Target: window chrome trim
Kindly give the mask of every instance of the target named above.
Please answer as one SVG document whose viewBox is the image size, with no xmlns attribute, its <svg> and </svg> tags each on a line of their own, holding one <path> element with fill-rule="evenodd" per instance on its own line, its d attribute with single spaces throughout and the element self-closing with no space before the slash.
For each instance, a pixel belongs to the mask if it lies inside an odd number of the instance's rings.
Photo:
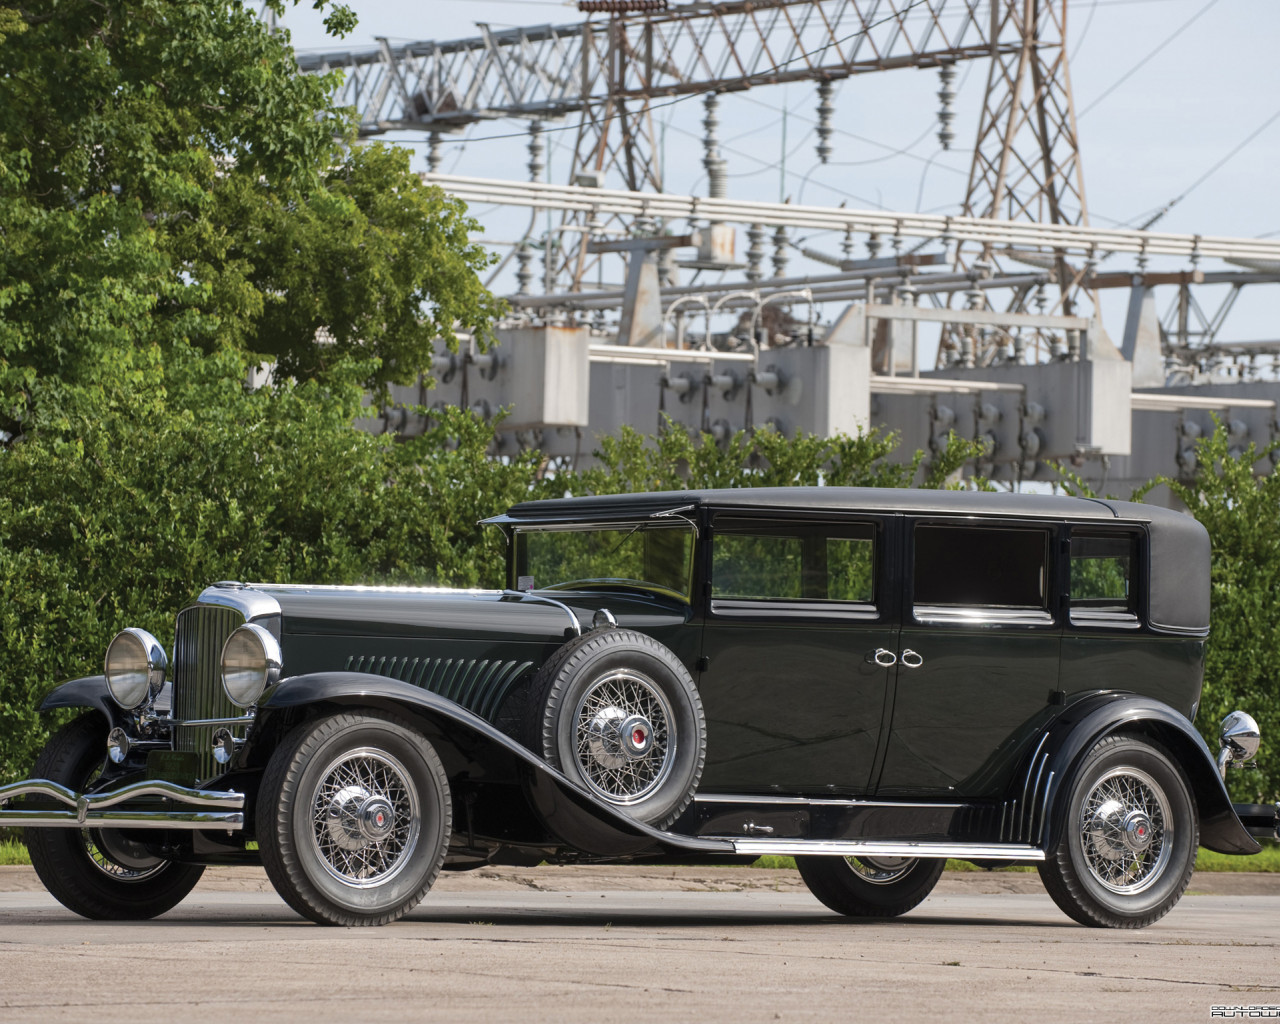
<svg viewBox="0 0 1280 1024">
<path fill-rule="evenodd" d="M 1092 611 L 1084 609 L 1072 609 L 1069 613 L 1069 621 L 1071 625 L 1081 627 L 1098 627 L 1114 629 L 1138 629 L 1141 624 L 1138 614 L 1131 612 L 1103 611 Z"/>
<path fill-rule="evenodd" d="M 1049 626 L 1057 624 L 1054 616 L 1048 610 L 987 608 L 981 607 L 969 608 L 929 605 L 918 605 L 913 607 L 913 617 L 917 623 L 927 625 L 974 625 L 979 626 L 1002 625 L 1020 625 Z"/>
<path fill-rule="evenodd" d="M 710 612 L 714 615 L 727 617 L 752 618 L 780 617 L 814 619 L 838 619 L 847 621 L 876 622 L 881 620 L 880 612 L 874 604 L 863 602 L 812 601 L 776 599 L 720 598 L 712 596 L 709 605 Z"/>
</svg>

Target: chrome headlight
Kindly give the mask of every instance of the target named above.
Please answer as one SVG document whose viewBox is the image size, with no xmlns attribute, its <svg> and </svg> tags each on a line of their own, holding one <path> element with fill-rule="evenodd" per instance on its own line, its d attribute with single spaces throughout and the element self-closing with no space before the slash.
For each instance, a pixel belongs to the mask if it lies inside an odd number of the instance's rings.
<svg viewBox="0 0 1280 1024">
<path fill-rule="evenodd" d="M 227 696 L 237 707 L 248 708 L 255 704 L 266 687 L 278 680 L 282 663 L 282 656 L 278 641 L 268 630 L 259 625 L 250 623 L 239 627 L 227 638 L 221 653 L 222 685 Z"/>
<path fill-rule="evenodd" d="M 104 671 L 108 689 L 115 702 L 125 709 L 134 709 L 159 692 L 164 682 L 168 665 L 166 653 L 159 642 L 148 632 L 139 628 L 128 628 L 117 634 L 108 646 L 104 662 Z"/>
</svg>

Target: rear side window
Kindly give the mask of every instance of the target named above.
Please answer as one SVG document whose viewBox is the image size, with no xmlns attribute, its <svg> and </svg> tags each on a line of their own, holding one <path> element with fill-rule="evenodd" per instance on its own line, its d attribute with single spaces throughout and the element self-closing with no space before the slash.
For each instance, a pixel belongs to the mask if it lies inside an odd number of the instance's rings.
<svg viewBox="0 0 1280 1024">
<path fill-rule="evenodd" d="M 1073 532 L 1070 544 L 1070 609 L 1072 622 L 1137 622 L 1137 591 L 1136 580 L 1138 537 L 1133 534 Z"/>
<path fill-rule="evenodd" d="M 913 599 L 917 616 L 941 613 L 946 617 L 961 612 L 976 614 L 992 613 L 990 617 L 1048 617 L 1049 530 L 1026 528 L 977 528 L 966 526 L 920 524 L 914 531 L 914 576 Z"/>
<path fill-rule="evenodd" d="M 871 524 L 768 524 L 753 520 L 722 518 L 716 520 L 713 548 L 712 593 L 714 599 L 765 601 L 828 601 L 870 604 L 874 599 L 875 532 Z"/>
</svg>

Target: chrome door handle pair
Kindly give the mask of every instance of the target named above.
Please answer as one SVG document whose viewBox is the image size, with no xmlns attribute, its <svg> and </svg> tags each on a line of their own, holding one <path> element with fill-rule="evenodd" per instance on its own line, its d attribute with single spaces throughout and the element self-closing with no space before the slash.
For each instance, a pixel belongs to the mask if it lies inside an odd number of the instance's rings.
<svg viewBox="0 0 1280 1024">
<path fill-rule="evenodd" d="M 867 661 L 872 662 L 882 667 L 891 667 L 900 660 L 904 667 L 911 668 L 919 668 L 923 663 L 923 658 L 920 654 L 909 648 L 903 650 L 900 656 L 885 648 L 878 648 L 872 652 L 868 652 Z"/>
</svg>

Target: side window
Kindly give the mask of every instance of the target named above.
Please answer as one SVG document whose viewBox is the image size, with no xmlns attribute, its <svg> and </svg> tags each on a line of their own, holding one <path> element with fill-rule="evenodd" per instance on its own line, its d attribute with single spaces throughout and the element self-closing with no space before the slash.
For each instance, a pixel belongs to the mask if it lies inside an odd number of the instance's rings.
<svg viewBox="0 0 1280 1024">
<path fill-rule="evenodd" d="M 1040 528 L 978 528 L 966 526 L 920 524 L 914 530 L 913 601 L 917 618 L 1020 620 L 1051 621 L 1048 607 L 1050 532 Z"/>
<path fill-rule="evenodd" d="M 713 544 L 712 597 L 716 600 L 870 603 L 874 601 L 875 528 L 870 524 L 777 524 L 748 519 L 721 517 L 716 519 Z"/>
<path fill-rule="evenodd" d="M 1137 567 L 1138 536 L 1134 534 L 1100 533 L 1073 531 L 1070 544 L 1070 614 L 1073 622 L 1116 623 L 1133 623 L 1137 621 L 1137 589 L 1135 579 Z"/>
</svg>

